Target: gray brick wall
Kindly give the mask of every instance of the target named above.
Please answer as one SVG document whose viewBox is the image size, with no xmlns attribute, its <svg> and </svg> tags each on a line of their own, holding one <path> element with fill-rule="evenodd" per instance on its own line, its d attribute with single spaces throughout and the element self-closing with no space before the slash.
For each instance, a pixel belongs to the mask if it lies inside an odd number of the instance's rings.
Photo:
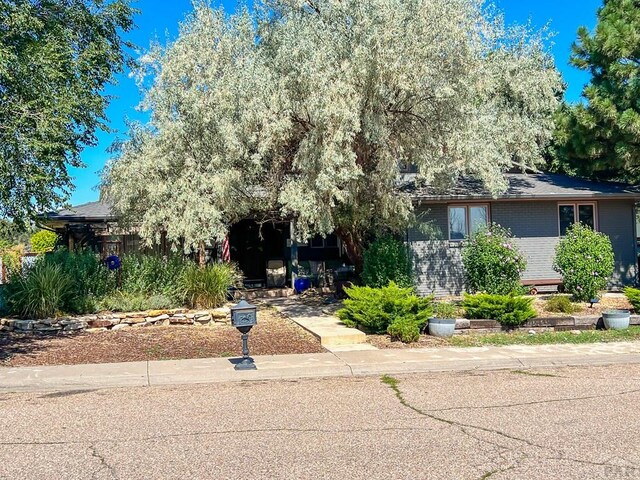
<svg viewBox="0 0 640 480">
<path fill-rule="evenodd" d="M 515 238 L 515 242 L 527 260 L 527 267 L 522 276 L 523 280 L 532 281 L 544 279 L 560 279 L 559 275 L 553 270 L 552 265 L 555 249 L 559 239 L 558 230 L 557 202 L 494 202 L 491 206 L 491 217 L 492 221 L 510 229 Z"/>
<path fill-rule="evenodd" d="M 635 283 L 637 275 L 637 262 L 635 228 L 635 212 L 633 202 L 621 200 L 603 201 L 598 203 L 598 226 L 600 231 L 608 235 L 612 243 L 615 256 L 615 268 L 611 285 L 616 287 Z"/>
<path fill-rule="evenodd" d="M 448 240 L 447 204 L 433 204 L 417 209 L 421 227 L 409 228 L 407 239 L 413 256 L 419 294 L 425 295 L 433 293 L 439 295 L 460 294 L 464 289 L 464 274 L 462 266 L 460 244 Z M 556 201 L 527 202 L 523 201 L 501 201 L 491 203 L 491 220 L 510 229 L 518 246 L 526 257 L 527 267 L 523 275 L 523 280 L 561 279 L 552 267 L 553 259 L 558 241 L 558 218 Z M 611 239 L 616 259 L 616 268 L 611 287 L 635 283 L 637 269 L 634 224 L 634 201 L 600 200 L 597 207 L 599 230 L 607 234 Z"/>
</svg>

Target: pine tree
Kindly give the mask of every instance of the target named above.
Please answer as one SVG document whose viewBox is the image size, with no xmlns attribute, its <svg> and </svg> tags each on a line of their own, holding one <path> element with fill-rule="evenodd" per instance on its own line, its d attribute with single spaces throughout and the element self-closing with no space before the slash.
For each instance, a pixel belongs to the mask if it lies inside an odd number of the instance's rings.
<svg viewBox="0 0 640 480">
<path fill-rule="evenodd" d="M 586 27 L 578 29 L 578 38 L 573 47 L 571 63 L 577 67 L 590 73 L 592 78 L 583 91 L 585 102 L 563 106 L 558 114 L 555 139 L 557 160 L 563 170 L 601 179 L 612 179 L 633 182 L 640 181 L 640 0 L 606 0 L 598 12 L 598 22 L 594 32 L 590 33 Z"/>
</svg>

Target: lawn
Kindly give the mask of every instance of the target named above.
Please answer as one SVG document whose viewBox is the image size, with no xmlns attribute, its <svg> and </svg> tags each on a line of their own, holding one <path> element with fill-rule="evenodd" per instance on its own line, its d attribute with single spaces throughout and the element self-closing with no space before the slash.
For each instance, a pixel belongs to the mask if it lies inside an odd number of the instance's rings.
<svg viewBox="0 0 640 480">
<path fill-rule="evenodd" d="M 25 366 L 102 363 L 155 360 L 241 356 L 241 336 L 235 328 L 229 325 L 216 325 L 215 327 L 201 326 L 133 327 L 117 331 L 106 331 L 94 333 L 85 332 L 72 335 L 40 335 L 13 333 L 0 336 L 0 366 Z M 271 309 L 260 309 L 258 316 L 258 325 L 251 330 L 249 341 L 251 355 L 269 355 L 303 353 L 315 353 L 324 351 L 317 339 L 300 327 Z"/>
<path fill-rule="evenodd" d="M 514 345 L 518 344 L 527 345 L 558 344 L 570 344 L 601 343 L 623 341 L 633 341 L 640 340 L 640 326 L 635 326 L 625 330 L 589 330 L 572 333 L 573 332 L 546 332 L 530 335 L 526 332 L 506 333 L 500 333 L 479 335 L 457 335 L 451 338 L 448 343 L 450 346 L 469 347 L 491 345 Z"/>
</svg>

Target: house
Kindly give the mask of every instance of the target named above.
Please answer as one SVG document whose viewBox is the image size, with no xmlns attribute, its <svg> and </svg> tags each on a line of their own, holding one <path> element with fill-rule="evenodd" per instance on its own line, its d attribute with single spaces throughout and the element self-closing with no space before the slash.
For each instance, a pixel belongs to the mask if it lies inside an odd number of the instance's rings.
<svg viewBox="0 0 640 480">
<path fill-rule="evenodd" d="M 267 287 L 267 265 L 280 265 L 286 269 L 287 283 L 292 284 L 292 276 L 301 274 L 310 276 L 322 284 L 328 282 L 333 272 L 348 263 L 345 251 L 336 235 L 318 236 L 305 243 L 296 243 L 291 240 L 291 222 L 283 221 L 260 223 L 248 218 L 233 225 L 229 231 L 230 260 L 237 263 L 243 273 L 246 287 Z M 70 250 L 79 247 L 92 249 L 104 258 L 110 255 L 120 255 L 140 252 L 166 255 L 170 254 L 170 245 L 162 236 L 160 244 L 150 249 L 143 246 L 140 236 L 133 230 L 124 230 L 118 226 L 117 219 L 108 203 L 96 201 L 53 212 L 41 217 L 40 223 L 57 232 Z M 206 252 L 207 259 L 214 261 L 219 254 L 219 245 L 211 245 Z"/>
<path fill-rule="evenodd" d="M 411 187 L 411 193 L 418 220 L 417 224 L 408 229 L 406 239 L 413 256 L 418 290 L 421 294 L 456 295 L 464 291 L 464 274 L 461 259 L 461 250 L 465 238 L 479 226 L 492 221 L 510 229 L 527 261 L 527 268 L 523 275 L 523 283 L 538 288 L 556 288 L 562 278 L 552 269 L 555 248 L 561 236 L 574 221 L 581 221 L 608 235 L 612 242 L 615 255 L 615 272 L 611 282 L 612 288 L 636 283 L 638 264 L 638 251 L 636 239 L 636 201 L 640 200 L 640 190 L 621 184 L 593 182 L 563 175 L 545 174 L 505 174 L 509 185 L 506 192 L 494 199 L 479 181 L 464 179 L 444 194 L 429 187 Z M 291 241 L 291 222 L 285 221 L 261 224 L 249 219 L 233 225 L 229 234 L 231 260 L 238 263 L 245 276 L 247 286 L 267 286 L 267 263 L 281 261 L 286 268 L 289 284 L 296 274 L 307 274 L 321 279 L 348 262 L 340 240 L 334 235 L 314 238 L 304 245 Z M 70 248 L 81 245 L 92 247 L 104 256 L 139 251 L 141 247 L 138 234 L 120 231 L 108 203 L 93 202 L 48 215 L 42 222 L 62 235 Z M 163 241 L 155 250 L 160 254 L 168 254 L 168 245 Z M 209 258 L 215 258 L 217 249 L 211 248 Z"/>
<path fill-rule="evenodd" d="M 610 236 L 615 256 L 615 270 L 611 283 L 612 288 L 636 283 L 638 268 L 638 254 L 636 224 L 636 203 L 640 198 L 640 190 L 621 184 L 593 182 L 563 175 L 547 174 L 506 174 L 508 190 L 494 199 L 478 181 L 463 180 L 445 194 L 439 193 L 427 186 L 413 189 L 412 194 L 419 223 L 408 231 L 407 240 L 414 259 L 418 289 L 421 294 L 456 295 L 464 291 L 464 275 L 461 258 L 461 250 L 465 237 L 481 225 L 493 222 L 511 230 L 517 244 L 527 260 L 527 267 L 522 277 L 524 284 L 539 288 L 559 285 L 561 278 L 552 268 L 556 245 L 568 227 L 578 220 Z"/>
</svg>

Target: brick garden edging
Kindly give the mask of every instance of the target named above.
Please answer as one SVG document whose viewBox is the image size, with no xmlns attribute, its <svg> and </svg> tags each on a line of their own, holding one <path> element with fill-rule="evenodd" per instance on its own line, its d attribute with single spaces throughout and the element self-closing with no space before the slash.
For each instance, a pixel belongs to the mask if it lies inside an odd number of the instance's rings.
<svg viewBox="0 0 640 480">
<path fill-rule="evenodd" d="M 0 332 L 43 333 L 68 333 L 82 331 L 93 332 L 111 330 L 117 330 L 134 327 L 180 325 L 191 325 L 196 326 L 224 324 L 230 323 L 230 310 L 227 306 L 211 310 L 190 310 L 184 309 L 154 310 L 142 312 L 114 313 L 104 313 L 91 315 L 69 316 L 36 320 L 5 318 L 0 319 Z"/>
<path fill-rule="evenodd" d="M 512 330 L 532 330 L 537 332 L 548 331 L 557 331 L 590 330 L 595 329 L 602 316 L 596 315 L 590 316 L 541 317 L 534 318 L 527 321 L 520 327 Z M 474 319 L 456 319 L 456 333 L 461 334 L 468 334 L 495 333 L 504 331 L 500 323 L 494 320 Z M 630 320 L 630 325 L 640 325 L 640 315 L 631 315 Z"/>
</svg>

